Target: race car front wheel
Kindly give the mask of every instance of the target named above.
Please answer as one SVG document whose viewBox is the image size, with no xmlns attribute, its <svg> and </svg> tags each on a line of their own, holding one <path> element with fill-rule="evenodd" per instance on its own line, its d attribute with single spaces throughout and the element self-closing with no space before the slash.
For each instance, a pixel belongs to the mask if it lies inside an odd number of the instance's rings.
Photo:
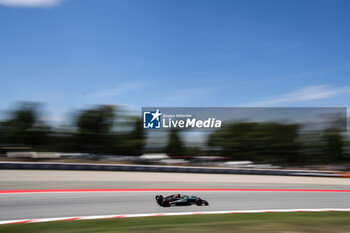
<svg viewBox="0 0 350 233">
<path fill-rule="evenodd" d="M 199 206 L 200 206 L 204 203 L 203 202 L 201 199 L 197 199 L 196 201 L 196 205 Z"/>
</svg>

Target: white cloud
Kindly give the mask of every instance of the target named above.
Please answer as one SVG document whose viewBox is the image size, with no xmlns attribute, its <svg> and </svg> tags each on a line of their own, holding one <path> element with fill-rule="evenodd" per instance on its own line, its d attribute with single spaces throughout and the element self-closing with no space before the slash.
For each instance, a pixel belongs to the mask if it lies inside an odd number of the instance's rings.
<svg viewBox="0 0 350 233">
<path fill-rule="evenodd" d="M 2 5 L 14 7 L 52 7 L 57 5 L 61 3 L 64 0 L 0 0 L 0 5 Z"/>
<path fill-rule="evenodd" d="M 202 102 L 203 98 L 207 97 L 218 90 L 220 88 L 214 87 L 210 87 L 208 88 L 199 88 L 183 89 L 172 92 L 168 94 L 163 98 L 162 99 L 162 103 L 164 103 L 164 105 L 172 105 L 176 104 L 176 105 L 180 104 L 184 105 L 192 105 L 195 103 Z"/>
<path fill-rule="evenodd" d="M 339 88 L 326 85 L 319 85 L 313 86 L 305 87 L 283 95 L 269 97 L 264 100 L 256 102 L 246 104 L 243 106 L 253 106 L 257 107 L 270 106 L 275 106 L 277 105 L 282 106 L 283 104 L 303 102 L 317 100 L 330 98 L 338 95 L 346 93 L 350 93 L 350 87 L 345 87 Z"/>
<path fill-rule="evenodd" d="M 144 83 L 140 82 L 131 82 L 129 83 L 123 83 L 118 86 L 114 88 L 110 88 L 99 91 L 95 93 L 91 94 L 91 97 L 96 98 L 105 98 L 117 96 L 122 95 L 129 92 L 138 90 L 144 87 L 145 86 Z"/>
</svg>

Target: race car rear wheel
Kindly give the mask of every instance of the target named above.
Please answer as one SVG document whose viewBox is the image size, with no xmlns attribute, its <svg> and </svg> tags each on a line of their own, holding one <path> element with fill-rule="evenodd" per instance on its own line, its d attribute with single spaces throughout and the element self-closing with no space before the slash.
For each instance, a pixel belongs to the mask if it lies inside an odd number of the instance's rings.
<svg viewBox="0 0 350 233">
<path fill-rule="evenodd" d="M 163 200 L 162 202 L 162 206 L 165 207 L 170 207 L 170 202 L 167 200 Z"/>
</svg>

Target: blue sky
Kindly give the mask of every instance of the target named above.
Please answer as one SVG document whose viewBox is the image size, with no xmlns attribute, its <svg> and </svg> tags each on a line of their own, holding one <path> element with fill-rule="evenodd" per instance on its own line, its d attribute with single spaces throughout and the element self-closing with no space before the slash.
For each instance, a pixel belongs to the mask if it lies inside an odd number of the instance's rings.
<svg viewBox="0 0 350 233">
<path fill-rule="evenodd" d="M 83 109 L 96 104 L 124 104 L 134 111 L 139 111 L 141 106 L 349 106 L 350 88 L 350 1 L 344 0 L 218 0 L 63 0 L 0 0 L 0 111 L 4 112 L 14 107 L 16 101 L 36 101 L 43 102 L 51 120 L 63 120 L 73 110 Z"/>
</svg>

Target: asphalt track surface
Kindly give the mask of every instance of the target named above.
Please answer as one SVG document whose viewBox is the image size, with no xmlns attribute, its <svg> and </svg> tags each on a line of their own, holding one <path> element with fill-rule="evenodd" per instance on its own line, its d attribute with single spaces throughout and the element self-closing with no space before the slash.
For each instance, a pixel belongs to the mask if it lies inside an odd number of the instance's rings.
<svg viewBox="0 0 350 233">
<path fill-rule="evenodd" d="M 334 192 L 282 192 L 276 191 L 272 192 L 246 191 L 230 191 L 218 192 L 214 191 L 206 192 L 186 192 L 197 195 L 210 202 L 210 206 L 196 206 L 174 207 L 166 208 L 158 206 L 155 202 L 154 197 L 158 192 L 151 192 L 97 192 L 83 193 L 85 192 L 67 193 L 5 194 L 0 195 L 0 220 L 55 217 L 76 216 L 119 214 L 163 213 L 173 212 L 235 210 L 283 209 L 314 208 L 350 208 L 350 193 Z M 160 192 L 164 194 L 171 194 L 168 192 Z"/>
<path fill-rule="evenodd" d="M 39 218 L 77 216 L 155 213 L 238 210 L 281 209 L 332 208 L 350 208 L 350 192 L 340 192 L 274 191 L 206 191 L 184 192 L 188 194 L 200 196 L 209 202 L 210 206 L 193 206 L 164 208 L 157 205 L 154 199 L 155 194 L 169 195 L 174 192 L 161 192 L 150 191 L 146 192 L 96 192 L 34 193 L 0 194 L 0 220 L 30 219 Z M 333 190 L 350 189 L 349 180 L 332 179 L 299 179 L 293 182 L 288 178 L 259 176 L 219 176 L 221 181 L 217 180 L 210 180 L 211 176 L 192 176 L 188 174 L 182 175 L 156 174 L 155 180 L 150 180 L 150 174 L 142 175 L 142 177 L 149 176 L 146 180 L 140 180 L 140 177 L 132 178 L 133 174 L 123 173 L 129 180 L 125 182 L 125 178 L 113 181 L 108 178 L 100 178 L 92 177 L 88 180 L 73 178 L 67 181 L 67 177 L 59 178 L 63 173 L 57 173 L 53 179 L 50 175 L 33 177 L 29 177 L 29 174 L 13 176 L 9 177 L 10 173 L 2 172 L 0 178 L 0 189 L 4 190 L 35 189 L 50 189 L 73 188 L 77 189 L 88 188 L 184 188 L 198 188 L 213 189 L 217 188 L 286 189 L 296 188 L 307 189 L 320 189 Z M 180 178 L 189 177 L 184 183 L 176 179 Z"/>
</svg>

